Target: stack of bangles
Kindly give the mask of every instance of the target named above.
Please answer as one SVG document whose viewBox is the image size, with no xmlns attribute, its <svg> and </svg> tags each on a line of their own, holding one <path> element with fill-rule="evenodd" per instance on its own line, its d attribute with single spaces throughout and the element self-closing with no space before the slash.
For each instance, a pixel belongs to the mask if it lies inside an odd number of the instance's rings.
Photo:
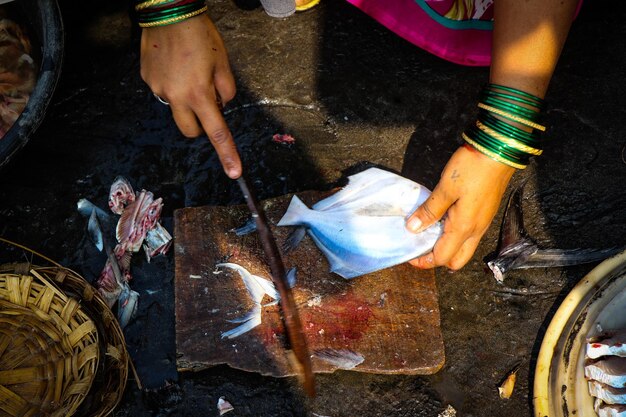
<svg viewBox="0 0 626 417">
<path fill-rule="evenodd" d="M 482 91 L 480 97 L 478 118 L 475 124 L 466 130 L 462 135 L 463 139 L 469 144 L 482 153 L 499 162 L 518 169 L 524 169 L 528 164 L 531 156 L 540 155 L 543 151 L 541 147 L 540 132 L 545 131 L 545 127 L 539 124 L 539 117 L 545 106 L 542 99 L 517 89 L 495 84 L 489 84 Z M 524 126 L 528 129 L 521 129 L 520 125 Z"/>
<path fill-rule="evenodd" d="M 176 23 L 201 14 L 207 11 L 207 7 L 204 0 L 148 0 L 137 3 L 135 7 L 137 14 L 139 26 L 145 28 L 159 26 L 163 26 Z"/>
</svg>

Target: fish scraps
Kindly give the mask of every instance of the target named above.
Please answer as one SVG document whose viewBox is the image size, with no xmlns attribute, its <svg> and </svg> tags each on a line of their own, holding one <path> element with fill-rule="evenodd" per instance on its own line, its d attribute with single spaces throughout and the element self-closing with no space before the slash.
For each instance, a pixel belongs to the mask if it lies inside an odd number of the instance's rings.
<svg viewBox="0 0 626 417">
<path fill-rule="evenodd" d="M 280 144 L 290 145 L 295 143 L 296 139 L 292 136 L 288 134 L 277 134 L 279 133 L 272 135 L 272 142 Z"/>
<path fill-rule="evenodd" d="M 588 383 L 589 393 L 595 398 L 594 409 L 599 417 L 613 417 L 626 416 L 626 347 L 626 329 L 607 332 L 588 339 L 586 346 L 586 356 L 584 373 Z"/>
<path fill-rule="evenodd" d="M 36 65 L 31 55 L 32 51 L 31 43 L 22 27 L 10 19 L 0 18 L 0 138 L 1 140 L 18 118 L 26 106 L 36 81 Z"/>
<path fill-rule="evenodd" d="M 129 288 L 129 283 L 132 278 L 130 270 L 132 255 L 143 248 L 148 263 L 154 257 L 167 252 L 171 244 L 172 238 L 168 231 L 161 225 L 159 220 L 163 204 L 161 198 L 155 199 L 152 193 L 144 190 L 136 194 L 128 180 L 119 175 L 112 184 L 109 195 L 109 207 L 113 213 L 120 215 L 115 228 L 116 246 L 111 250 L 101 226 L 113 223 L 112 216 L 84 198 L 77 203 L 78 212 L 89 218 L 88 233 L 98 250 L 107 252 L 108 258 L 95 286 L 110 308 L 118 304 L 118 321 L 123 329 L 136 312 L 139 294 Z"/>
<path fill-rule="evenodd" d="M 217 408 L 220 416 L 234 410 L 234 408 L 231 404 L 231 403 L 226 400 L 225 397 L 221 397 L 218 399 Z"/>
<path fill-rule="evenodd" d="M 223 272 L 220 268 L 225 268 L 237 271 L 241 278 L 254 305 L 248 313 L 241 317 L 227 321 L 234 323 L 242 323 L 238 326 L 228 331 L 222 333 L 220 337 L 231 339 L 239 336 L 251 330 L 262 323 L 261 315 L 262 307 L 265 307 L 277 304 L 280 300 L 280 296 L 271 280 L 252 274 L 246 269 L 240 265 L 233 263 L 217 263 L 214 274 L 219 274 Z M 290 288 L 293 288 L 296 284 L 296 268 L 291 268 L 287 273 L 287 281 Z M 273 300 L 269 303 L 265 304 L 260 303 L 266 295 Z M 190 275 L 190 278 L 194 277 Z"/>
</svg>

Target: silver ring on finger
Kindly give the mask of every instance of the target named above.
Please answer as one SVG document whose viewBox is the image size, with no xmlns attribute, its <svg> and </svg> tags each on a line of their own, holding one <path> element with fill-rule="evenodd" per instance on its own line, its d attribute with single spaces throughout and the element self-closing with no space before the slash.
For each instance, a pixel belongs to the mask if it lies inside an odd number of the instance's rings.
<svg viewBox="0 0 626 417">
<path fill-rule="evenodd" d="M 169 106 L 169 102 L 168 102 L 155 93 L 153 93 L 154 97 L 161 103 L 165 105 Z"/>
</svg>

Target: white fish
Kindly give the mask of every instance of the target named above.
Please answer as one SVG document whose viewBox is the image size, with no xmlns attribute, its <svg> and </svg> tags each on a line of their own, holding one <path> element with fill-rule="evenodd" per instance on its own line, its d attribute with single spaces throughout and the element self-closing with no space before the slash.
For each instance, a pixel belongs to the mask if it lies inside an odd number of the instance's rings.
<svg viewBox="0 0 626 417">
<path fill-rule="evenodd" d="M 280 298 L 279 294 L 270 280 L 250 273 L 247 269 L 237 264 L 231 263 L 217 263 L 216 267 L 223 267 L 235 270 L 239 273 L 250 296 L 254 304 L 253 308 L 243 316 L 229 321 L 235 323 L 242 323 L 241 325 L 228 331 L 222 333 L 221 337 L 231 339 L 239 336 L 247 332 L 260 324 L 261 324 L 261 302 L 266 294 L 275 301 L 266 305 L 276 304 Z"/>
<path fill-rule="evenodd" d="M 405 220 L 430 196 L 430 191 L 423 186 L 396 174 L 376 168 L 371 168 L 350 177 L 346 187 L 329 197 L 318 202 L 310 210 L 298 197 L 294 196 L 285 214 L 279 222 L 277 226 L 306 226 L 309 234 L 329 261 L 332 271 L 347 279 L 352 278 L 409 261 L 431 250 L 442 231 L 442 225 L 438 223 L 418 234 L 412 233 L 405 228 Z"/>
<path fill-rule="evenodd" d="M 589 391 L 591 395 L 600 399 L 608 404 L 626 404 L 626 388 L 617 388 L 602 384 L 596 381 L 588 381 Z"/>
<path fill-rule="evenodd" d="M 594 408 L 599 417 L 626 417 L 626 405 L 620 404 L 605 404 L 601 399 L 596 399 L 594 404 Z"/>
<path fill-rule="evenodd" d="M 613 355 L 615 356 L 626 357 L 626 330 L 619 330 L 621 331 L 612 332 L 598 336 L 587 341 L 586 350 L 587 358 L 596 359 L 602 356 Z"/>
<path fill-rule="evenodd" d="M 587 364 L 584 368 L 584 373 L 586 378 L 595 380 L 602 383 L 618 388 L 622 388 L 626 387 L 626 357 L 611 356 L 607 356 L 595 362 Z"/>
</svg>

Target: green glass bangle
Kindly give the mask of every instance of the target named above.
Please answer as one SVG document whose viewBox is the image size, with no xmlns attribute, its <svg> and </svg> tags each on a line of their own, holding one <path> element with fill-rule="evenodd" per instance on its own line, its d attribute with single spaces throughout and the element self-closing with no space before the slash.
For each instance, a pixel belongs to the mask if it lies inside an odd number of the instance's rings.
<svg viewBox="0 0 626 417">
<path fill-rule="evenodd" d="M 191 12 L 177 16 L 151 22 L 145 23 L 139 22 L 139 26 L 142 28 L 150 28 L 160 26 L 164 26 L 174 24 L 200 15 L 205 13 L 209 9 L 206 5 L 201 8 Z"/>
<path fill-rule="evenodd" d="M 484 133 L 474 126 L 473 126 L 465 132 L 467 136 L 487 149 L 503 157 L 512 162 L 527 165 L 529 162 L 530 155 L 512 147 Z"/>
<path fill-rule="evenodd" d="M 506 143 L 505 143 L 481 130 L 477 126 L 472 126 L 467 132 L 471 138 L 475 138 L 476 141 L 481 143 L 486 147 L 495 152 L 499 152 L 504 155 L 507 155 L 512 161 L 520 163 L 528 163 L 532 154 L 519 149 Z"/>
<path fill-rule="evenodd" d="M 170 4 L 179 2 L 181 0 L 150 0 L 146 1 L 141 0 L 137 1 L 136 0 L 135 10 L 139 12 L 139 11 L 151 8 L 158 7 L 162 7 L 167 5 Z"/>
<path fill-rule="evenodd" d="M 535 130 L 531 133 L 525 131 L 515 126 L 509 124 L 502 120 L 495 118 L 489 113 L 481 109 L 478 116 L 478 120 L 492 129 L 500 133 L 521 141 L 530 146 L 539 147 L 540 141 L 539 133 Z"/>
<path fill-rule="evenodd" d="M 523 107 L 507 102 L 490 97 L 482 97 L 482 102 L 493 107 L 501 110 L 506 111 L 517 116 L 520 116 L 533 122 L 537 122 L 538 120 L 539 113 Z"/>
<path fill-rule="evenodd" d="M 543 110 L 543 106 L 535 103 L 529 100 L 511 95 L 502 93 L 499 93 L 492 90 L 484 90 L 482 93 L 482 97 L 494 97 L 498 99 L 502 99 L 509 100 L 520 103 L 526 104 L 535 108 L 539 111 L 539 112 Z"/>
<path fill-rule="evenodd" d="M 535 129 L 542 131 L 542 132 L 546 130 L 545 126 L 539 124 L 516 115 L 502 110 L 488 105 L 479 101 L 478 106 L 479 109 L 483 109 L 491 113 L 496 114 L 509 120 L 511 120 L 529 127 Z"/>
<path fill-rule="evenodd" d="M 193 1 L 195 2 L 188 3 L 181 5 L 176 5 L 169 7 L 161 8 L 157 10 L 151 9 L 147 9 L 138 13 L 139 16 L 146 17 L 154 16 L 162 14 L 166 14 L 179 12 L 183 10 L 190 9 L 200 9 L 205 5 L 203 1 Z"/>
<path fill-rule="evenodd" d="M 540 141 L 516 136 L 508 132 L 503 131 L 495 129 L 494 126 L 489 124 L 488 122 L 482 121 L 480 119 L 476 121 L 487 129 L 491 130 L 497 135 L 507 138 L 507 140 L 512 140 L 516 141 L 525 146 L 532 148 L 541 150 L 542 148 Z"/>
<path fill-rule="evenodd" d="M 192 13 L 200 9 L 189 9 L 191 10 L 186 10 L 183 12 L 178 12 L 169 14 L 165 14 L 149 18 L 146 18 L 138 19 L 138 22 L 143 24 L 160 22 L 164 20 L 173 19 L 180 17 L 185 16 L 189 13 Z"/>
<path fill-rule="evenodd" d="M 514 104 L 509 102 L 505 102 L 491 97 L 481 97 L 481 102 L 489 105 L 495 108 L 506 111 L 515 115 L 520 116 L 532 121 L 536 121 L 538 119 L 539 113 L 531 110 L 524 107 L 518 106 Z"/>
<path fill-rule="evenodd" d="M 168 18 L 177 17 L 200 9 L 204 6 L 203 2 L 196 2 L 184 5 L 172 8 L 157 12 L 152 12 L 140 13 L 138 16 L 138 20 L 143 23 L 146 23 L 161 20 Z"/>
<path fill-rule="evenodd" d="M 533 95 L 520 90 L 514 88 L 492 83 L 489 83 L 486 88 L 491 89 L 496 89 L 504 91 L 518 95 L 534 101 L 542 107 L 545 106 L 545 100 Z"/>
<path fill-rule="evenodd" d="M 521 141 L 503 134 L 492 129 L 488 126 L 484 124 L 477 120 L 475 126 L 479 131 L 500 142 L 504 145 L 508 146 L 516 151 L 528 154 L 533 156 L 537 156 L 543 154 L 543 150 L 534 147 L 524 143 Z"/>
</svg>

